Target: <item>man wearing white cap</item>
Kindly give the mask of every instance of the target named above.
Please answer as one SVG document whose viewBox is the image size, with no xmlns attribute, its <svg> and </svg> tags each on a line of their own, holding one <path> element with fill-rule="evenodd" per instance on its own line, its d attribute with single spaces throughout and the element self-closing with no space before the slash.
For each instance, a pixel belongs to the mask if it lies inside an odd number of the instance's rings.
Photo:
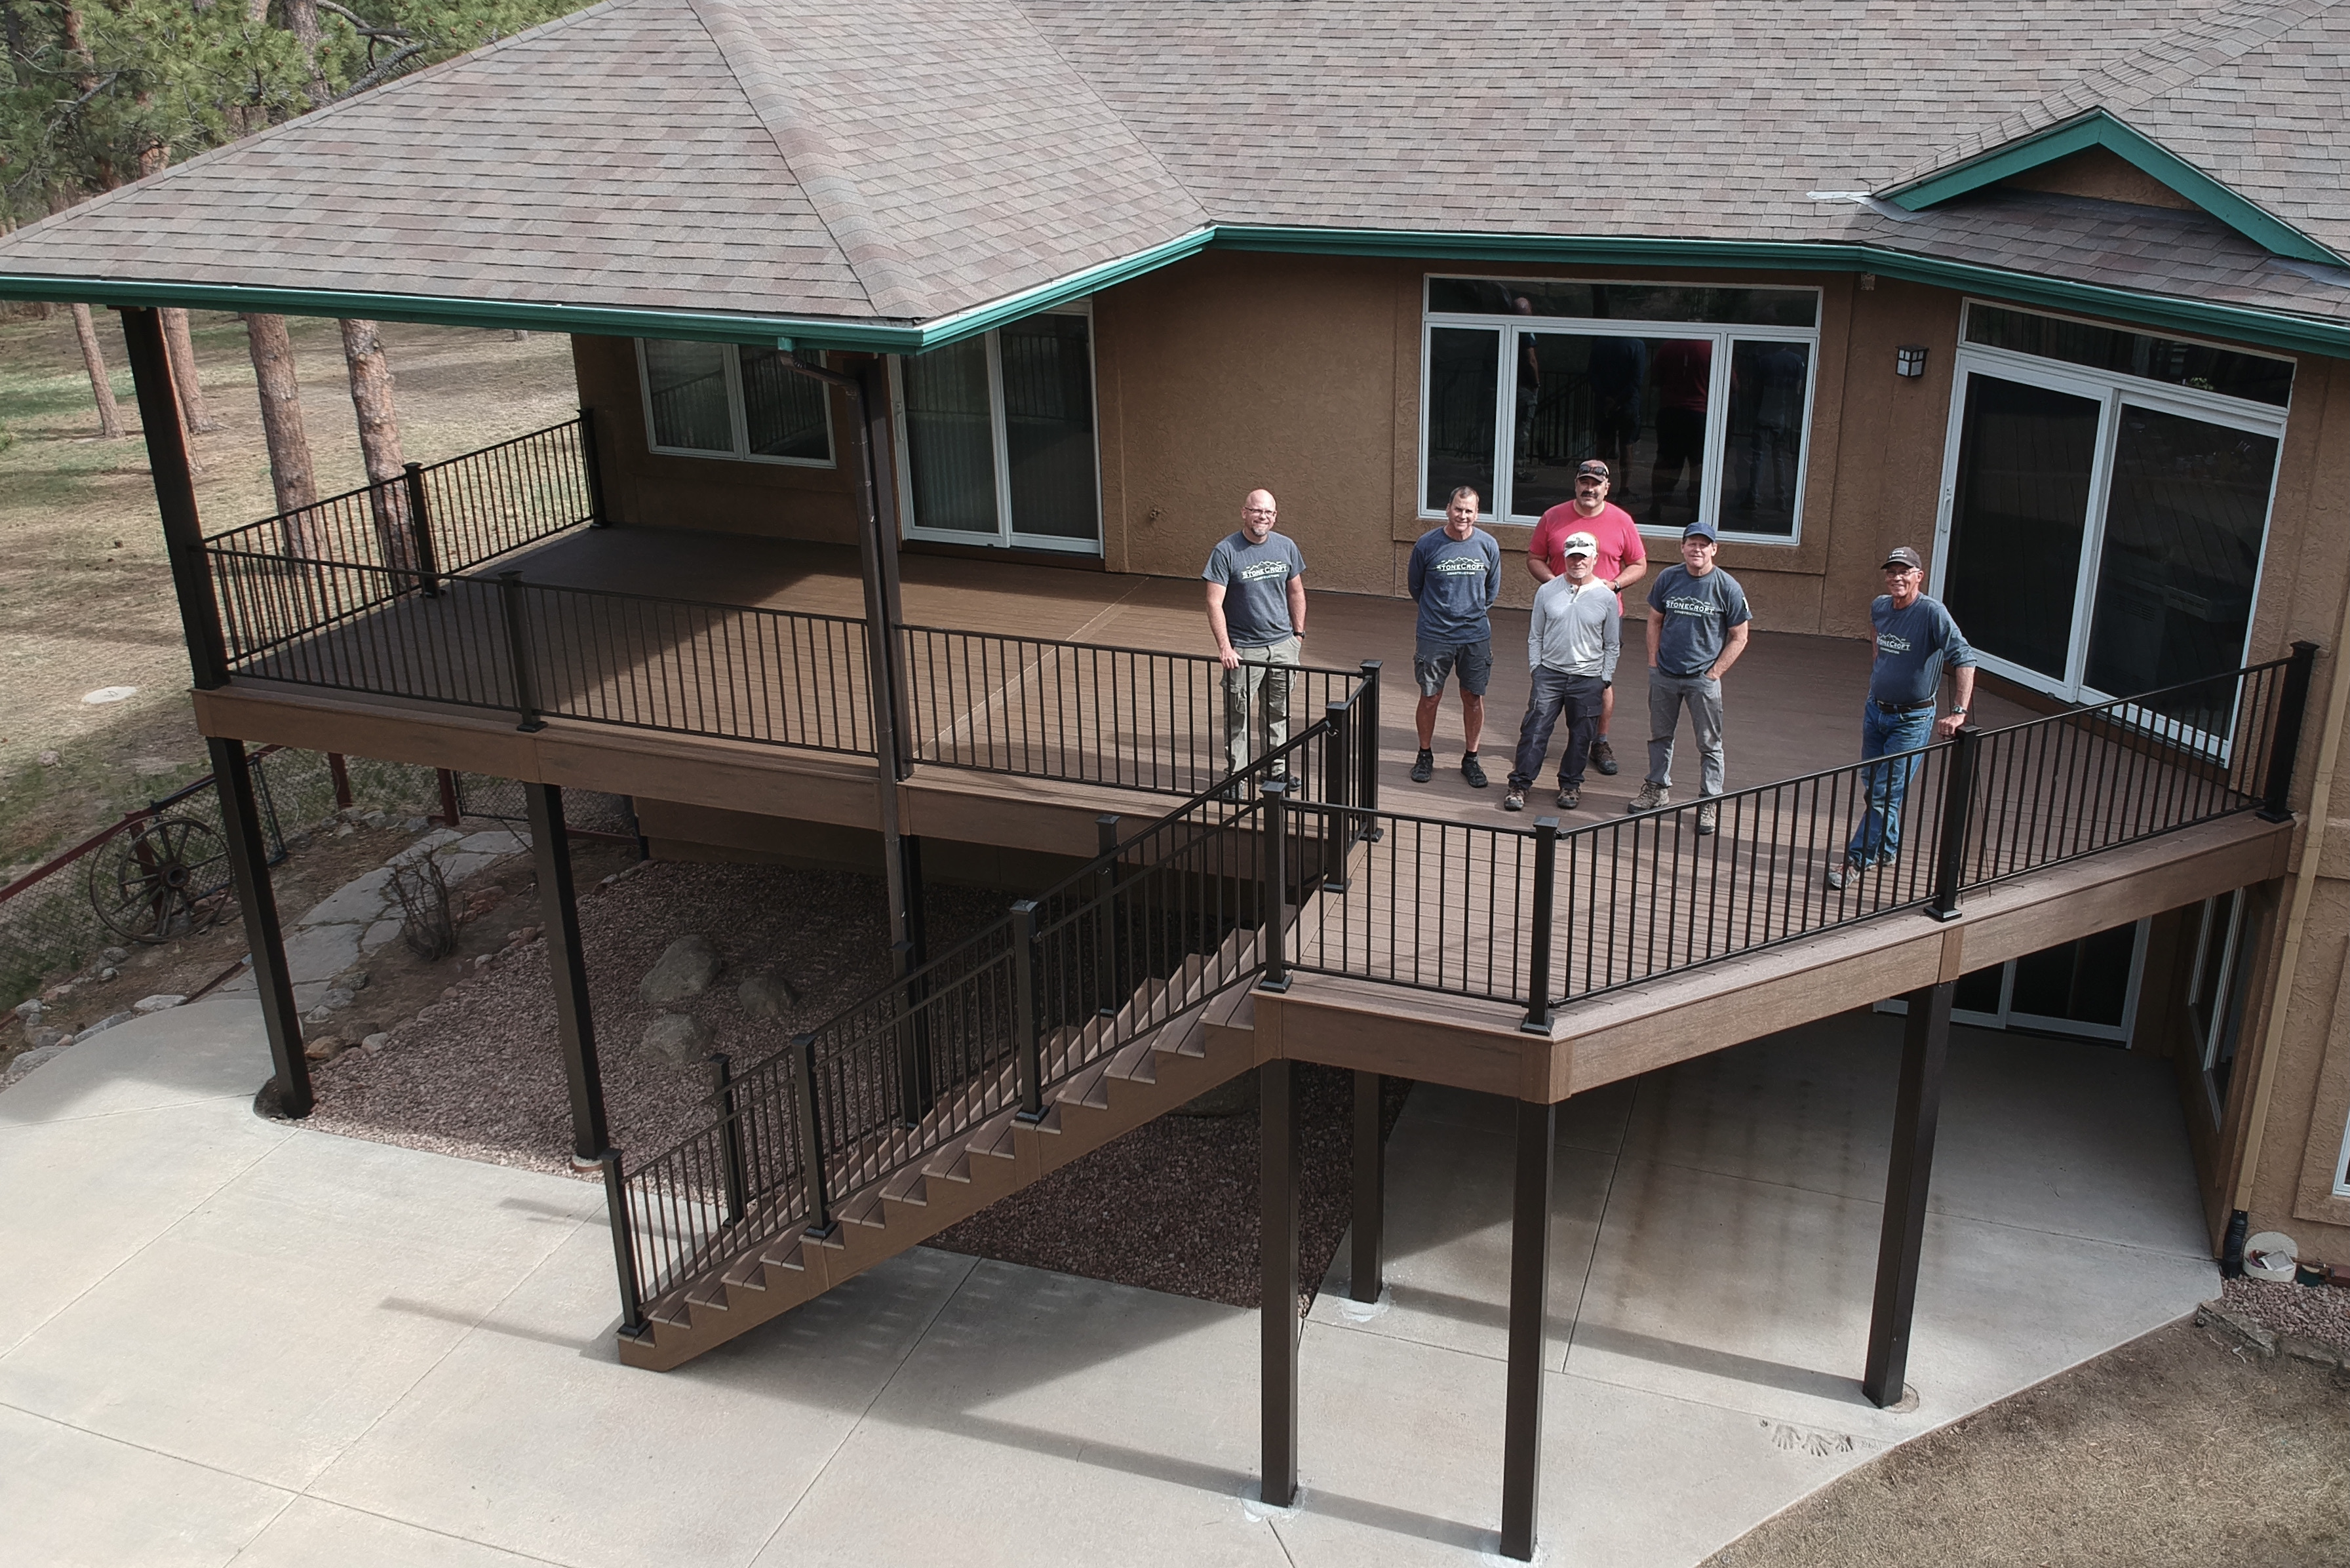
<svg viewBox="0 0 2350 1568">
<path fill-rule="evenodd" d="M 1536 590 L 1531 619 L 1528 648 L 1532 687 L 1503 807 L 1513 812 L 1524 810 L 1527 794 L 1541 772 L 1555 726 L 1563 717 L 1567 726 L 1556 804 L 1560 810 L 1576 809 L 1607 682 L 1611 681 L 1620 652 L 1620 608 L 1616 593 L 1596 577 L 1597 543 L 1589 532 L 1577 532 L 1562 541 L 1562 570 Z"/>
</svg>

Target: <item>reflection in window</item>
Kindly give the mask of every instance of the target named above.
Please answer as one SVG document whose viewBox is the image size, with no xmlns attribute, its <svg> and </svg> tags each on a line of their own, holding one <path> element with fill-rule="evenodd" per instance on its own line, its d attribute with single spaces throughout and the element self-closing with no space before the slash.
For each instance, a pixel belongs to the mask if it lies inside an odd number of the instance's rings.
<svg viewBox="0 0 2350 1568">
<path fill-rule="evenodd" d="M 734 450 L 725 361 L 729 350 L 726 345 L 691 342 L 648 341 L 642 343 L 644 370 L 650 406 L 651 442 L 656 448 L 731 454 Z"/>
<path fill-rule="evenodd" d="M 1431 512 L 1444 512 L 1451 491 L 1463 484 L 1477 490 L 1488 513 L 1494 508 L 1493 464 L 1499 333 L 1493 330 L 1438 327 L 1430 330 L 1424 402 L 1428 452 L 1425 507 Z"/>
<path fill-rule="evenodd" d="M 1725 456 L 1727 490 L 1723 503 L 1722 525 L 1740 532 L 1793 534 L 1796 513 L 1811 349 L 1807 343 L 1746 340 L 1733 345 Z"/>
<path fill-rule="evenodd" d="M 1088 540 L 1098 537 L 1097 452 L 1087 318 L 1069 315 L 1044 315 L 1003 328 L 1000 342 L 1012 518 L 1016 531 Z"/>
<path fill-rule="evenodd" d="M 903 388 L 913 515 L 923 528 L 994 535 L 999 531 L 997 493 L 986 338 L 972 338 L 905 359 Z"/>
<path fill-rule="evenodd" d="M 650 446 L 654 451 L 825 466 L 832 464 L 829 400 L 823 384 L 789 369 L 789 357 L 770 348 L 647 339 L 638 341 Z"/>
<path fill-rule="evenodd" d="M 1968 306 L 1966 341 L 2279 407 L 2288 405 L 2294 369 L 2293 361 L 1980 304 Z"/>
<path fill-rule="evenodd" d="M 1100 538 L 1098 462 L 1088 316 L 1051 311 L 897 363 L 910 534 L 945 534 L 965 543 L 1097 550 Z"/>
<path fill-rule="evenodd" d="M 2089 398 L 1972 372 L 1968 377 L 1942 599 L 1976 649 L 2059 680 L 2065 679 L 2099 428 L 2100 404 Z"/>
<path fill-rule="evenodd" d="M 1513 314 L 1599 319 L 1807 327 L 1816 327 L 1819 297 L 1816 290 L 1538 280 L 1440 278 L 1429 279 L 1428 309 L 1434 313 L 1487 315 Z"/>
<path fill-rule="evenodd" d="M 787 368 L 788 354 L 774 349 L 744 346 L 740 348 L 742 380 L 748 450 L 754 454 L 818 462 L 829 462 L 830 453 L 826 389 L 824 384 Z"/>
</svg>

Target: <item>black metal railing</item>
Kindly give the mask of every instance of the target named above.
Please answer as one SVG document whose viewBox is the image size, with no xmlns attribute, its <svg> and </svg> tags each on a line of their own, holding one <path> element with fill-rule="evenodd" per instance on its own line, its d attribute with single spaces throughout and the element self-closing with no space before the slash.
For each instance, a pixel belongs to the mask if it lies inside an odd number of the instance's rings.
<svg viewBox="0 0 2350 1568">
<path fill-rule="evenodd" d="M 203 545 L 231 670 L 286 643 L 326 629 L 407 592 L 433 593 L 446 577 L 596 518 L 598 513 L 588 427 L 584 417 L 433 464 L 408 463 L 402 474 L 208 537 Z"/>
</svg>

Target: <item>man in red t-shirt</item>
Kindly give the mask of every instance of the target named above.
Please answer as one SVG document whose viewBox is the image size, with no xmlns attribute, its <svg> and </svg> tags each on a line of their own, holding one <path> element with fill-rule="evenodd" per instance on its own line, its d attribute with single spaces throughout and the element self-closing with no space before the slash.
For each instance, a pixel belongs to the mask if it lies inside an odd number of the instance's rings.
<svg viewBox="0 0 2350 1568">
<path fill-rule="evenodd" d="M 1629 514 L 1607 500 L 1611 482 L 1607 463 L 1596 458 L 1583 462 L 1578 470 L 1574 501 L 1547 509 L 1534 528 L 1527 554 L 1528 570 L 1539 585 L 1564 572 L 1564 544 L 1569 535 L 1590 533 L 1598 546 L 1594 576 L 1607 587 L 1618 590 L 1618 606 L 1621 609 L 1621 589 L 1638 581 L 1647 572 L 1647 557 L 1637 526 Z M 1603 691 L 1601 716 L 1590 755 L 1591 765 L 1603 774 L 1614 775 L 1619 769 L 1607 737 L 1615 704 L 1612 681 Z"/>
</svg>

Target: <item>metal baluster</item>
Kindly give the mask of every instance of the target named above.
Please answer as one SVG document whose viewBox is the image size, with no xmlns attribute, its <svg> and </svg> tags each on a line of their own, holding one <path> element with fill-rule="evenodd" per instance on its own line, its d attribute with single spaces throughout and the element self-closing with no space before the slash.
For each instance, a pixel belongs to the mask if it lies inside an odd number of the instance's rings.
<svg viewBox="0 0 2350 1568">
<path fill-rule="evenodd" d="M 599 1157 L 608 1204 L 608 1220 L 611 1234 L 622 1310 L 621 1333 L 632 1338 L 643 1335 L 647 1326 L 642 1310 L 633 1227 L 619 1150 L 607 1149 Z"/>
<path fill-rule="evenodd" d="M 816 1054 L 816 1034 L 810 1033 L 793 1036 L 797 1076 L 798 1120 L 801 1162 L 806 1199 L 807 1237 L 820 1241 L 832 1237 L 837 1227 L 830 1213 L 822 1139 L 824 1119 L 820 1112 Z"/>
<path fill-rule="evenodd" d="M 1014 953 L 1014 1033 L 1020 1106 L 1017 1118 L 1032 1125 L 1043 1119 L 1042 1085 L 1042 1021 L 1039 1005 L 1038 969 L 1042 951 L 1037 934 L 1037 901 L 1025 898 L 1012 904 Z"/>
</svg>

